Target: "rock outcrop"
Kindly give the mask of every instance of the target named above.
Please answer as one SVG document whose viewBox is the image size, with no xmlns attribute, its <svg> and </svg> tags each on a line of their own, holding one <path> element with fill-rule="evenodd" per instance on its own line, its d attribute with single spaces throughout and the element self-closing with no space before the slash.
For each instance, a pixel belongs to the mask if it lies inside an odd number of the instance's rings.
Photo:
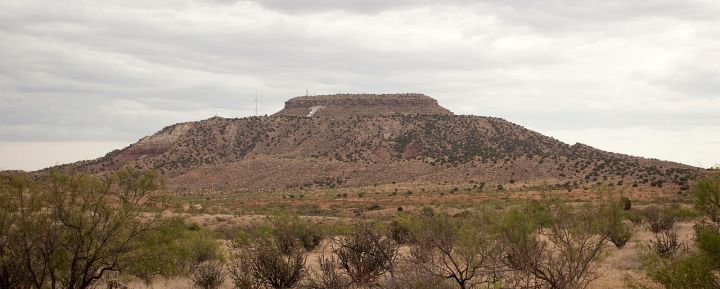
<svg viewBox="0 0 720 289">
<path fill-rule="evenodd" d="M 344 94 L 309 96 L 295 97 L 285 102 L 285 108 L 274 115 L 278 116 L 325 117 L 368 116 L 384 116 L 398 114 L 452 115 L 452 112 L 440 106 L 436 100 L 423 94 L 406 93 L 408 94 Z"/>
</svg>

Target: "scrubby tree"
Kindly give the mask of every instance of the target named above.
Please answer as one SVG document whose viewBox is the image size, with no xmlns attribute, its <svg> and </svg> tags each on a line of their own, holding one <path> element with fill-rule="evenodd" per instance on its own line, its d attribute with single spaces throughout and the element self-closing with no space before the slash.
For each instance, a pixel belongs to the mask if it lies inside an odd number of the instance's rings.
<svg viewBox="0 0 720 289">
<path fill-rule="evenodd" d="M 544 206 L 551 219 L 544 230 L 527 211 L 521 208 L 508 212 L 500 226 L 500 230 L 504 244 L 506 255 L 505 262 L 509 267 L 550 288 L 557 289 L 570 289 L 585 288 L 595 278 L 596 260 L 601 253 L 606 242 L 606 238 L 599 234 L 599 225 L 597 221 L 597 212 L 587 208 L 575 211 L 570 206 L 546 200 Z"/>
<path fill-rule="evenodd" d="M 146 238 L 160 224 L 153 216 L 142 214 L 141 205 L 151 192 L 161 185 L 156 174 L 129 170 L 121 170 L 115 174 L 102 178 L 85 175 L 56 172 L 37 178 L 32 178 L 27 175 L 4 176 L 0 185 L 0 244 L 0 285 L 4 288 L 89 288 L 109 272 L 117 272 L 145 277 L 160 272 L 156 265 L 162 258 L 163 252 L 145 250 Z"/>
<path fill-rule="evenodd" d="M 599 211 L 598 220 L 601 225 L 601 229 L 600 233 L 618 248 L 624 247 L 629 240 L 634 236 L 634 224 L 627 219 L 626 205 L 625 198 L 617 199 L 610 196 L 605 203 L 600 206 Z"/>
<path fill-rule="evenodd" d="M 693 189 L 693 193 L 695 197 L 695 207 L 714 222 L 720 225 L 720 174 L 713 174 L 699 180 Z"/>
<path fill-rule="evenodd" d="M 317 227 L 296 216 L 283 215 L 271 217 L 270 222 L 269 234 L 249 240 L 237 240 L 232 244 L 233 254 L 229 271 L 236 288 L 243 289 L 269 288 L 282 289 L 295 288 L 307 275 L 305 266 L 307 254 L 318 246 L 323 239 L 323 235 Z"/>
<path fill-rule="evenodd" d="M 278 215 L 270 218 L 270 222 L 272 227 L 271 231 L 272 231 L 273 238 L 283 253 L 289 254 L 298 249 L 302 249 L 306 251 L 311 251 L 319 246 L 324 237 L 318 226 L 302 219 L 298 216 L 284 215 Z"/>
<path fill-rule="evenodd" d="M 502 253 L 501 246 L 485 221 L 485 217 L 453 218 L 445 214 L 434 215 L 421 218 L 419 230 L 413 233 L 415 242 L 411 245 L 408 263 L 418 274 L 428 279 L 435 278 L 447 279 L 456 284 L 460 289 L 475 288 L 481 285 L 490 286 L 501 283 L 499 279 L 502 269 L 500 261 Z"/>
<path fill-rule="evenodd" d="M 371 223 L 367 222 L 360 222 L 354 226 L 350 235 L 338 238 L 330 256 L 321 256 L 319 260 L 320 272 L 313 272 L 306 287 L 317 289 L 344 288 L 371 288 L 379 286 L 381 277 L 392 275 L 398 252 L 399 246 Z"/>
</svg>

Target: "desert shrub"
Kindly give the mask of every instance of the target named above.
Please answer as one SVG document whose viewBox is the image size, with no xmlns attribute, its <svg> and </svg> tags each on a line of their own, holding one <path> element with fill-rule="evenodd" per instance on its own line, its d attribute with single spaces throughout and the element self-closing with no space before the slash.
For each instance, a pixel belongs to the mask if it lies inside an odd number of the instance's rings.
<svg viewBox="0 0 720 289">
<path fill-rule="evenodd" d="M 418 218 L 412 215 L 407 214 L 403 214 L 396 217 L 390 221 L 388 228 L 388 234 L 390 238 L 399 244 L 406 244 L 414 242 L 413 230 L 414 232 L 419 226 L 419 222 Z"/>
<path fill-rule="evenodd" d="M 311 273 L 308 283 L 310 288 L 366 288 L 379 286 L 379 279 L 393 270 L 398 250 L 398 245 L 384 234 L 371 223 L 362 222 L 355 225 L 351 234 L 342 238 L 337 238 L 335 248 L 330 256 L 321 256 L 319 260 L 321 270 Z"/>
<path fill-rule="evenodd" d="M 306 275 L 305 269 L 306 253 L 303 249 L 296 247 L 292 251 L 288 252 L 275 242 L 268 240 L 268 241 L 256 243 L 256 247 L 250 250 L 249 255 L 249 261 L 242 262 L 250 265 L 250 269 L 254 277 L 262 284 L 270 288 L 283 289 L 294 288 Z"/>
<path fill-rule="evenodd" d="M 685 221 L 689 221 L 697 218 L 701 216 L 701 213 L 694 209 L 690 208 L 683 207 L 677 204 L 674 204 L 662 210 L 662 214 L 670 217 L 677 221 L 680 220 Z"/>
<path fill-rule="evenodd" d="M 147 271 L 152 268 L 163 275 L 186 275 L 192 272 L 193 267 L 203 262 L 217 260 L 223 260 L 224 257 L 218 241 L 213 238 L 211 233 L 207 229 L 196 227 L 179 218 L 173 218 L 164 221 L 154 230 L 148 234 L 143 242 L 142 252 L 163 252 L 162 258 L 158 258 L 149 265 L 148 262 L 141 262 L 133 264 L 133 269 L 144 266 L 147 268 L 135 270 L 139 271 Z"/>
<path fill-rule="evenodd" d="M 243 247 L 236 247 L 239 245 L 234 243 L 235 249 L 228 268 L 228 272 L 235 288 L 240 289 L 263 289 L 264 285 L 256 276 L 256 272 L 253 269 L 248 253 L 241 248 Z"/>
<path fill-rule="evenodd" d="M 206 261 L 201 263 L 194 267 L 191 276 L 191 280 L 193 285 L 199 288 L 206 289 L 215 289 L 219 287 L 225 280 L 225 274 L 223 270 L 223 264 L 216 261 Z"/>
<path fill-rule="evenodd" d="M 605 236 L 610 242 L 618 248 L 622 248 L 630 241 L 634 234 L 633 230 L 630 224 L 628 224 L 625 222 L 620 222 L 618 225 L 606 231 Z"/>
<path fill-rule="evenodd" d="M 392 271 L 398 248 L 397 244 L 385 237 L 378 229 L 374 228 L 372 224 L 363 222 L 356 225 L 351 235 L 338 240 L 338 247 L 334 252 L 337 256 L 340 269 L 344 271 L 350 278 L 352 282 L 361 286 L 366 286 L 375 283 L 377 279 L 386 273 Z"/>
<path fill-rule="evenodd" d="M 650 240 L 651 245 L 656 254 L 662 258 L 666 258 L 671 256 L 675 254 L 681 246 L 680 242 L 678 240 L 677 232 L 674 230 L 665 230 L 660 233 L 656 234 L 653 240 Z"/>
<path fill-rule="evenodd" d="M 624 209 L 624 201 L 621 199 L 609 198 L 606 203 L 600 206 L 599 211 L 599 223 L 601 224 L 600 233 L 618 248 L 622 248 L 634 235 L 634 227 L 632 223 L 626 220 L 626 212 Z"/>
<path fill-rule="evenodd" d="M 316 224 L 312 224 L 304 220 L 297 216 L 281 215 L 271 218 L 271 231 L 274 239 L 277 243 L 279 247 L 284 253 L 288 254 L 295 251 L 297 246 L 301 246 L 304 251 L 312 251 L 320 244 L 324 237 L 323 233 Z"/>
<path fill-rule="evenodd" d="M 625 197 L 621 197 L 621 201 L 623 210 L 628 211 L 630 210 L 632 206 L 632 202 L 629 198 Z"/>
<path fill-rule="evenodd" d="M 548 210 L 547 204 L 537 200 L 532 200 L 523 206 L 523 209 L 528 216 L 534 219 L 537 224 L 543 227 L 548 227 L 551 223 L 553 218 L 551 214 Z M 546 202 L 548 200 L 543 200 Z"/>
<path fill-rule="evenodd" d="M 689 255 L 681 257 L 662 258 L 656 255 L 650 255 L 645 257 L 643 261 L 646 272 L 649 278 L 658 283 L 665 288 L 672 289 L 713 289 L 720 288 L 720 280 L 710 272 L 716 269 L 717 261 L 701 253 L 693 253 Z M 655 288 L 650 286 L 633 286 L 633 288 Z"/>
<path fill-rule="evenodd" d="M 584 208 L 574 212 L 570 206 L 545 199 L 542 203 L 550 218 L 547 230 L 539 231 L 542 227 L 538 220 L 534 219 L 525 207 L 512 210 L 505 215 L 498 228 L 502 239 L 505 251 L 505 264 L 519 273 L 535 279 L 549 288 L 561 289 L 570 288 L 585 288 L 595 278 L 596 260 L 603 250 L 606 239 L 598 234 L 597 216 L 599 212 L 590 208 Z"/>
<path fill-rule="evenodd" d="M 337 259 L 333 256 L 323 256 L 325 255 L 317 257 L 318 269 L 311 271 L 309 277 L 303 287 L 311 289 L 338 289 L 347 288 L 351 283 L 349 277 L 340 273 L 337 267 Z"/>
<path fill-rule="evenodd" d="M 296 216 L 281 215 L 270 218 L 270 226 L 258 226 L 254 230 L 260 233 L 248 240 L 236 240 L 231 244 L 232 256 L 229 271 L 236 288 L 250 289 L 261 288 L 269 288 L 286 289 L 295 287 L 308 275 L 305 268 L 307 252 L 314 250 L 320 243 L 324 235 L 322 226 L 309 223 Z"/>
<path fill-rule="evenodd" d="M 425 216 L 420 219 L 420 226 L 414 233 L 414 241 L 410 249 L 408 264 L 418 274 L 425 279 L 444 278 L 453 281 L 461 289 L 496 285 L 500 280 L 500 262 L 502 251 L 498 239 L 491 232 L 485 215 L 475 217 L 453 218 L 445 214 L 440 214 L 435 216 Z"/>
<path fill-rule="evenodd" d="M 711 258 L 718 261 L 716 263 L 719 269 L 720 267 L 720 232 L 716 226 L 708 225 L 699 225 L 695 227 L 695 239 L 697 245 L 700 250 Z"/>
<path fill-rule="evenodd" d="M 305 277 L 305 268 L 306 252 L 299 247 L 290 252 L 284 252 L 276 241 L 270 239 L 261 241 L 257 240 L 251 247 L 239 246 L 233 245 L 233 255 L 229 269 L 230 275 L 236 288 L 274 288 L 278 289 L 293 288 Z"/>
<path fill-rule="evenodd" d="M 366 210 L 369 211 L 378 210 L 382 208 L 379 204 L 372 204 L 368 206 L 367 206 Z"/>
<path fill-rule="evenodd" d="M 433 216 L 435 215 L 435 211 L 432 207 L 428 206 L 423 206 L 420 211 L 421 215 L 428 216 Z"/>
<path fill-rule="evenodd" d="M 146 245 L 153 242 L 147 238 L 160 224 L 160 220 L 142 213 L 143 200 L 147 200 L 151 193 L 162 185 L 156 173 L 125 169 L 104 178 L 80 174 L 70 174 L 56 171 L 36 178 L 23 174 L 3 175 L 0 179 L 0 227 L 3 231 L 0 235 L 0 284 L 12 288 L 90 288 L 108 272 L 112 271 L 144 277 L 156 274 L 167 258 L 163 250 L 146 250 Z"/>
<path fill-rule="evenodd" d="M 646 254 L 644 262 L 644 268 L 648 277 L 666 288 L 681 288 L 685 289 L 696 288 L 706 289 L 715 288 L 720 288 L 720 227 L 716 224 L 702 224 L 695 225 L 695 240 L 699 250 L 688 254 L 675 254 L 682 245 L 677 240 L 677 234 L 673 231 L 666 231 L 651 241 L 651 246 L 654 250 L 654 254 Z M 716 174 L 700 180 L 693 188 L 695 199 L 695 208 L 712 220 L 717 221 L 716 198 L 718 180 Z"/>
<path fill-rule="evenodd" d="M 658 233 L 664 231 L 672 229 L 675 222 L 675 220 L 672 216 L 664 215 L 661 209 L 655 206 L 649 206 L 642 210 L 641 214 L 644 220 L 648 223 L 650 231 L 654 233 Z"/>
<path fill-rule="evenodd" d="M 716 174 L 709 175 L 699 180 L 693 188 L 693 192 L 695 199 L 695 208 L 707 216 L 714 222 L 720 225 L 720 174 L 714 173 Z"/>
<path fill-rule="evenodd" d="M 627 220 L 631 222 L 635 227 L 640 226 L 643 222 L 643 218 L 641 213 L 636 210 L 625 211 L 625 216 Z"/>
</svg>

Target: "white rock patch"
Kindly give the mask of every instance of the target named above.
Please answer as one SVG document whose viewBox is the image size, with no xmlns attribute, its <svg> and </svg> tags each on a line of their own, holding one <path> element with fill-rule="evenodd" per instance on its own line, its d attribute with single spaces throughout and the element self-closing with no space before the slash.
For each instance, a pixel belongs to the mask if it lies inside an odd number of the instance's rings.
<svg viewBox="0 0 720 289">
<path fill-rule="evenodd" d="M 312 117 L 315 113 L 321 109 L 325 108 L 325 106 L 312 106 L 311 108 L 310 106 L 310 111 L 307 116 L 308 117 Z"/>
</svg>

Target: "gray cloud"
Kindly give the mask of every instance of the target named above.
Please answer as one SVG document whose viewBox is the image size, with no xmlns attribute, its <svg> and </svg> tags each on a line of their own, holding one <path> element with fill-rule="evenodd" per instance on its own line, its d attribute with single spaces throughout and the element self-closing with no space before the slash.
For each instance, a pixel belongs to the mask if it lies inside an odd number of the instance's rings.
<svg viewBox="0 0 720 289">
<path fill-rule="evenodd" d="M 12 44 L 0 46 L 0 142 L 86 141 L 130 142 L 175 122 L 202 119 L 217 114 L 228 117 L 253 115 L 256 90 L 262 97 L 261 112 L 269 114 L 281 108 L 286 98 L 303 94 L 307 87 L 312 93 L 361 92 L 424 92 L 457 113 L 500 116 L 521 124 L 545 130 L 593 128 L 612 129 L 646 126 L 656 127 L 653 132 L 720 125 L 719 68 L 712 60 L 718 58 L 720 30 L 719 4 L 711 1 L 619 1 L 520 0 L 500 1 L 226 1 L 222 0 L 112 1 L 71 0 L 59 2 L 13 0 L 0 2 L 0 42 Z"/>
</svg>

